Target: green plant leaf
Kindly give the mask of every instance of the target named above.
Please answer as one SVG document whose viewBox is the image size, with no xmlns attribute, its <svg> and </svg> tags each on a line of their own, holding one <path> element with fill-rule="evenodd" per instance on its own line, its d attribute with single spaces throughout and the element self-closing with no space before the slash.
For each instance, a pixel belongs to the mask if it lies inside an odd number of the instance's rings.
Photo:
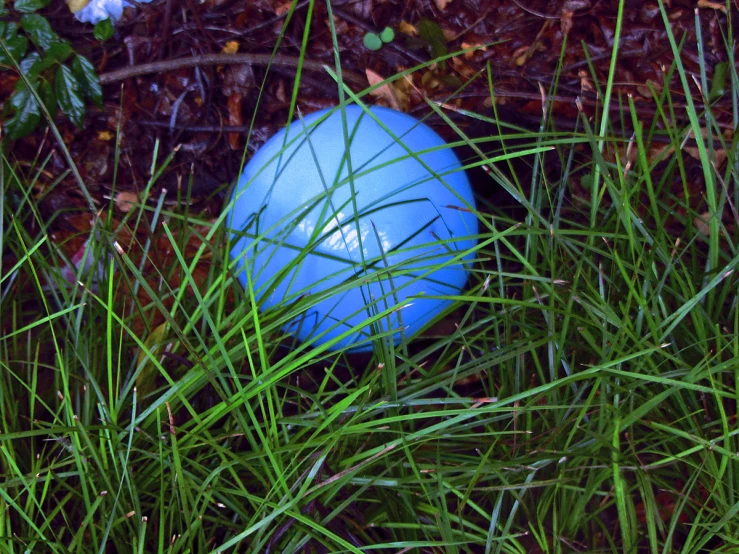
<svg viewBox="0 0 739 554">
<path fill-rule="evenodd" d="M 29 14 L 22 17 L 20 21 L 21 26 L 24 30 L 32 42 L 41 49 L 45 51 L 49 49 L 54 43 L 60 40 L 58 36 L 52 29 L 46 18 L 36 14 Z"/>
<path fill-rule="evenodd" d="M 368 49 L 374 51 L 379 50 L 382 46 L 382 41 L 378 35 L 374 33 L 367 33 L 363 39 L 364 46 Z"/>
<path fill-rule="evenodd" d="M 20 63 L 21 69 L 25 73 L 29 79 L 34 79 L 50 68 L 63 62 L 74 52 L 66 41 L 60 41 L 51 47 L 43 58 L 36 52 L 29 53 Z"/>
<path fill-rule="evenodd" d="M 44 104 L 52 115 L 55 113 L 57 108 L 57 101 L 53 86 L 51 84 L 48 80 L 42 80 L 39 84 L 38 88 L 38 92 Z"/>
<path fill-rule="evenodd" d="M 98 106 L 102 106 L 102 90 L 100 81 L 91 62 L 86 58 L 78 54 L 72 62 L 72 69 L 79 82 L 81 92 L 85 98 L 92 100 Z"/>
<path fill-rule="evenodd" d="M 109 17 L 95 24 L 93 31 L 95 38 L 103 42 L 113 37 L 114 31 L 114 27 Z"/>
<path fill-rule="evenodd" d="M 70 55 L 72 55 L 74 51 L 68 41 L 64 40 L 59 40 L 55 42 L 48 48 L 46 57 L 55 63 L 62 63 L 68 59 Z"/>
<path fill-rule="evenodd" d="M 17 35 L 17 25 L 13 23 L 0 22 L 0 34 L 5 42 L 5 46 L 14 60 L 19 61 L 26 53 L 28 46 L 28 41 L 26 37 Z M 9 70 L 13 65 L 12 61 L 6 54 L 5 50 L 0 49 L 0 71 Z"/>
<path fill-rule="evenodd" d="M 420 38 L 428 43 L 430 47 L 430 53 L 433 58 L 437 58 L 446 55 L 448 51 L 442 28 L 435 22 L 426 18 L 422 18 L 419 23 L 418 28 Z M 443 60 L 440 65 L 443 69 L 447 64 Z"/>
<path fill-rule="evenodd" d="M 393 41 L 395 37 L 395 33 L 393 29 L 390 27 L 385 27 L 381 33 L 380 38 L 383 43 L 389 43 Z"/>
<path fill-rule="evenodd" d="M 24 13 L 32 13 L 38 10 L 47 6 L 50 2 L 50 0 L 16 0 L 14 4 L 14 9 L 19 12 Z"/>
<path fill-rule="evenodd" d="M 70 119 L 77 127 L 81 127 L 84 119 L 85 111 L 85 105 L 80 92 L 80 84 L 70 68 L 62 64 L 57 71 L 55 84 L 57 100 L 60 108 Z"/>
<path fill-rule="evenodd" d="M 726 90 L 726 85 L 729 66 L 728 62 L 720 62 L 715 66 L 713 76 L 710 87 L 709 96 L 709 100 L 713 101 L 722 96 Z"/>
<path fill-rule="evenodd" d="M 29 80 L 32 80 L 39 75 L 37 74 L 40 72 L 39 67 L 41 60 L 41 56 L 36 52 L 31 52 L 26 56 L 19 62 L 20 68 L 23 74 L 25 74 Z"/>
<path fill-rule="evenodd" d="M 16 112 L 5 122 L 5 132 L 11 141 L 29 134 L 39 125 L 41 118 L 41 111 L 37 102 L 23 81 L 19 81 L 16 85 L 16 92 L 10 97 L 9 102 Z"/>
<path fill-rule="evenodd" d="M 17 35 L 17 25 L 13 22 L 8 23 L 0 21 L 0 36 L 7 41 L 11 39 Z"/>
<path fill-rule="evenodd" d="M 9 12 L 5 4 L 4 0 L 1 2 L 0 3 L 0 17 L 5 16 L 6 16 Z M 2 34 L 0 31 L 0 35 Z"/>
</svg>

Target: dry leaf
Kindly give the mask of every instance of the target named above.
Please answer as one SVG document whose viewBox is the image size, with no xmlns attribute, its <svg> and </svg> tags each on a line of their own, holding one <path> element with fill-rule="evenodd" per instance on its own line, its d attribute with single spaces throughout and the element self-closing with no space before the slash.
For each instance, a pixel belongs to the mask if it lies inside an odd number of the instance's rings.
<svg viewBox="0 0 739 554">
<path fill-rule="evenodd" d="M 726 151 L 717 144 L 713 151 L 714 157 L 712 161 L 715 167 L 721 167 L 727 159 Z M 684 146 L 682 150 L 695 159 L 701 161 L 700 152 L 697 146 Z M 731 141 L 733 134 L 733 130 L 728 130 L 723 133 L 724 138 Z M 701 134 L 704 141 L 707 140 L 709 134 L 706 128 L 701 128 Z M 695 137 L 691 130 L 688 135 L 690 138 Z"/>
<path fill-rule="evenodd" d="M 102 130 L 97 133 L 97 136 L 98 140 L 104 141 L 108 141 L 112 140 L 114 136 L 112 132 L 106 130 Z"/>
<path fill-rule="evenodd" d="M 439 10 L 444 10 L 447 6 L 452 0 L 434 0 L 434 1 L 436 5 Z"/>
<path fill-rule="evenodd" d="M 647 160 L 649 164 L 652 164 L 659 161 L 665 161 L 674 154 L 674 147 L 668 143 L 652 143 L 647 150 Z"/>
<path fill-rule="evenodd" d="M 86 7 L 90 0 L 67 0 L 67 4 L 71 12 L 75 13 L 81 10 Z"/>
<path fill-rule="evenodd" d="M 581 87 L 582 92 L 591 92 L 595 90 L 592 84 L 589 79 L 588 72 L 584 70 L 581 70 L 577 73 L 580 79 Z"/>
<path fill-rule="evenodd" d="M 473 76 L 477 74 L 477 70 L 470 66 L 465 63 L 460 57 L 455 57 L 451 60 L 455 70 L 459 72 L 462 76 L 468 79 L 472 78 Z"/>
<path fill-rule="evenodd" d="M 280 2 L 275 5 L 273 9 L 276 15 L 280 17 L 288 12 L 292 6 L 292 0 L 287 2 Z"/>
<path fill-rule="evenodd" d="M 705 236 L 709 236 L 710 232 L 710 212 L 706 212 L 695 217 L 693 222 L 696 229 L 699 233 Z"/>
<path fill-rule="evenodd" d="M 229 97 L 227 102 L 229 115 L 228 120 L 229 125 L 235 126 L 239 126 L 243 125 L 242 108 L 242 96 L 236 92 L 233 92 Z M 234 132 L 227 133 L 227 139 L 229 146 L 232 150 L 239 150 L 240 146 L 240 133 Z"/>
<path fill-rule="evenodd" d="M 405 21 L 401 21 L 398 25 L 398 31 L 409 36 L 417 36 L 418 32 L 415 26 Z"/>
<path fill-rule="evenodd" d="M 389 83 L 386 83 L 374 90 L 370 94 L 386 101 L 394 109 L 401 111 L 398 95 L 398 91 Z M 383 82 L 385 79 L 375 72 L 367 68 L 365 71 L 369 84 L 373 86 Z"/>
<path fill-rule="evenodd" d="M 239 45 L 238 41 L 234 40 L 231 40 L 226 43 L 221 51 L 225 54 L 233 54 L 237 53 L 239 49 Z"/>
<path fill-rule="evenodd" d="M 124 213 L 128 213 L 139 201 L 138 195 L 136 193 L 123 191 L 116 194 L 114 201 L 115 201 L 116 206 L 120 211 Z"/>
<path fill-rule="evenodd" d="M 516 65 L 520 66 L 524 65 L 530 56 L 530 46 L 522 46 L 517 49 L 512 53 L 512 57 L 515 61 Z"/>
<path fill-rule="evenodd" d="M 562 34 L 566 36 L 568 35 L 571 29 L 573 24 L 573 20 L 572 20 L 574 12 L 565 8 L 563 8 L 561 12 L 560 21 L 560 29 Z"/>
<path fill-rule="evenodd" d="M 726 6 L 724 3 L 716 2 L 708 0 L 698 0 L 697 7 L 700 8 L 706 8 L 710 9 L 719 10 L 725 14 L 726 12 Z"/>
<path fill-rule="evenodd" d="M 442 33 L 446 42 L 451 42 L 457 39 L 457 34 L 455 30 L 442 28 Z"/>
<path fill-rule="evenodd" d="M 466 59 L 470 59 L 474 57 L 477 51 L 483 51 L 483 52 L 487 51 L 487 47 L 479 44 L 475 43 L 462 42 L 461 46 L 463 50 L 466 50 L 462 56 Z"/>
</svg>

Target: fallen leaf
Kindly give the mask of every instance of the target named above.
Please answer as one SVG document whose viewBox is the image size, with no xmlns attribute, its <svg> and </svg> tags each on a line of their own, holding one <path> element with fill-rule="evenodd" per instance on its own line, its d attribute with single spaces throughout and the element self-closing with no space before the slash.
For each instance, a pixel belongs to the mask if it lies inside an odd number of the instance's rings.
<svg viewBox="0 0 739 554">
<path fill-rule="evenodd" d="M 398 25 L 398 31 L 409 36 L 418 36 L 418 31 L 415 26 L 405 21 L 401 21 Z"/>
<path fill-rule="evenodd" d="M 229 97 L 227 102 L 228 108 L 228 125 L 239 126 L 243 125 L 242 108 L 241 110 L 242 100 L 242 96 L 236 92 L 233 92 Z M 240 133 L 235 132 L 227 133 L 227 138 L 229 146 L 232 150 L 238 150 L 240 147 Z"/>
<path fill-rule="evenodd" d="M 725 161 L 727 157 L 725 149 L 717 148 L 713 152 L 714 156 L 713 160 L 715 167 L 721 167 Z M 700 161 L 701 160 L 699 148 L 691 146 L 685 146 L 682 150 L 693 158 Z"/>
<path fill-rule="evenodd" d="M 123 213 L 127 213 L 133 208 L 135 204 L 139 202 L 138 194 L 131 192 L 124 191 L 116 194 L 114 201 L 118 209 Z"/>
<path fill-rule="evenodd" d="M 447 29 L 443 28 L 442 30 L 442 34 L 446 42 L 450 42 L 456 39 L 457 35 L 456 31 L 452 29 Z"/>
<path fill-rule="evenodd" d="M 86 7 L 90 0 L 67 0 L 67 4 L 71 12 L 75 13 L 81 10 Z"/>
<path fill-rule="evenodd" d="M 451 59 L 453 67 L 457 71 L 464 77 L 468 79 L 472 78 L 473 76 L 477 74 L 477 70 L 474 68 L 468 65 L 459 57 L 455 57 Z"/>
<path fill-rule="evenodd" d="M 280 2 L 276 4 L 273 8 L 273 10 L 278 17 L 280 17 L 285 14 L 291 9 L 292 5 L 292 0 L 287 2 Z"/>
<path fill-rule="evenodd" d="M 447 6 L 452 0 L 434 0 L 436 5 L 439 10 L 444 10 Z"/>
<path fill-rule="evenodd" d="M 112 140 L 114 136 L 112 132 L 105 130 L 103 130 L 98 132 L 97 136 L 98 140 L 107 141 L 108 141 Z"/>
<path fill-rule="evenodd" d="M 238 41 L 234 40 L 231 40 L 226 43 L 221 51 L 225 54 L 233 54 L 237 53 L 239 49 L 239 45 Z"/>
<path fill-rule="evenodd" d="M 721 167 L 724 163 L 726 161 L 727 155 L 725 150 L 717 146 L 713 152 L 714 156 L 712 162 L 715 167 Z M 697 146 L 689 146 L 685 145 L 682 150 L 695 159 L 701 161 L 700 152 Z M 728 130 L 723 133 L 724 138 L 730 142 L 733 136 L 733 130 Z M 704 141 L 707 140 L 709 133 L 706 128 L 701 128 L 701 134 Z M 688 134 L 691 139 L 694 135 L 691 130 Z"/>
<path fill-rule="evenodd" d="M 708 0 L 698 0 L 697 7 L 700 8 L 705 8 L 717 10 L 722 11 L 725 15 L 726 11 L 726 7 L 725 4 Z"/>
<path fill-rule="evenodd" d="M 531 50 L 529 46 L 522 46 L 517 49 L 513 52 L 511 56 L 515 61 L 516 65 L 520 66 L 524 65 L 530 56 L 530 50 Z"/>
<path fill-rule="evenodd" d="M 582 92 L 591 92 L 595 90 L 592 84 L 589 79 L 588 72 L 584 70 L 581 70 L 577 73 L 580 79 L 581 87 Z"/>
<path fill-rule="evenodd" d="M 563 8 L 561 12 L 560 21 L 560 29 L 562 34 L 566 36 L 568 35 L 571 29 L 573 24 L 573 20 L 572 20 L 574 12 L 565 8 Z"/>
<path fill-rule="evenodd" d="M 666 160 L 674 154 L 674 147 L 668 143 L 654 143 L 649 146 L 647 153 L 647 160 L 649 164 Z"/>
<path fill-rule="evenodd" d="M 699 233 L 707 237 L 709 236 L 710 232 L 710 212 L 706 212 L 695 217 L 693 222 L 696 229 Z"/>
<path fill-rule="evenodd" d="M 401 95 L 400 91 L 389 83 L 385 83 L 370 93 L 372 95 L 384 100 L 393 108 L 402 112 L 401 105 L 401 100 L 405 100 L 407 103 L 407 96 Z M 385 79 L 375 72 L 369 69 L 365 70 L 369 84 L 373 86 L 383 82 Z"/>
<path fill-rule="evenodd" d="M 466 59 L 470 59 L 474 57 L 477 51 L 483 51 L 483 52 L 487 51 L 487 47 L 479 44 L 474 43 L 462 42 L 461 46 L 463 50 L 466 50 L 462 56 Z"/>
</svg>

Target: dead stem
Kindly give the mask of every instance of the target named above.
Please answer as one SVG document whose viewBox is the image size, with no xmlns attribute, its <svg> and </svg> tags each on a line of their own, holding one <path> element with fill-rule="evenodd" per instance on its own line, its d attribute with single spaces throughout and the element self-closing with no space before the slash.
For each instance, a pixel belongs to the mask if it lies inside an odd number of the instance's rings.
<svg viewBox="0 0 739 554">
<path fill-rule="evenodd" d="M 226 64 L 247 64 L 263 66 L 273 65 L 277 66 L 296 67 L 300 66 L 311 71 L 323 72 L 325 64 L 317 61 L 301 60 L 297 57 L 280 55 L 258 54 L 217 54 L 207 54 L 196 56 L 148 63 L 127 67 L 100 75 L 101 84 L 108 84 L 120 81 L 132 77 L 154 73 L 162 73 L 188 67 Z M 345 82 L 363 87 L 367 86 L 366 78 L 352 71 L 342 70 L 342 76 Z"/>
</svg>

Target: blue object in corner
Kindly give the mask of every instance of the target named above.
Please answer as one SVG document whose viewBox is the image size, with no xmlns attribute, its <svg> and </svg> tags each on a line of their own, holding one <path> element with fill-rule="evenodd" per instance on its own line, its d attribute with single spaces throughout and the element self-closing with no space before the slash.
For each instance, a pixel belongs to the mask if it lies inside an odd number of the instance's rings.
<svg viewBox="0 0 739 554">
<path fill-rule="evenodd" d="M 332 340 L 331 349 L 348 348 L 357 351 L 372 349 L 371 337 L 382 334 L 398 342 L 416 332 L 448 307 L 452 301 L 438 297 L 458 294 L 464 287 L 478 229 L 477 217 L 467 210 L 476 207 L 469 182 L 456 155 L 434 131 L 407 114 L 381 107 L 363 108 L 354 105 L 339 109 L 319 111 L 293 123 L 273 136 L 249 161 L 235 189 L 227 224 L 234 233 L 231 253 L 240 282 L 248 288 L 247 270 L 261 310 L 276 309 L 297 303 L 292 309 L 302 308 L 301 315 L 286 322 L 284 329 L 318 345 Z M 346 336 L 339 337 L 355 326 L 359 328 Z M 374 318 L 370 326 L 361 324 Z"/>
</svg>

